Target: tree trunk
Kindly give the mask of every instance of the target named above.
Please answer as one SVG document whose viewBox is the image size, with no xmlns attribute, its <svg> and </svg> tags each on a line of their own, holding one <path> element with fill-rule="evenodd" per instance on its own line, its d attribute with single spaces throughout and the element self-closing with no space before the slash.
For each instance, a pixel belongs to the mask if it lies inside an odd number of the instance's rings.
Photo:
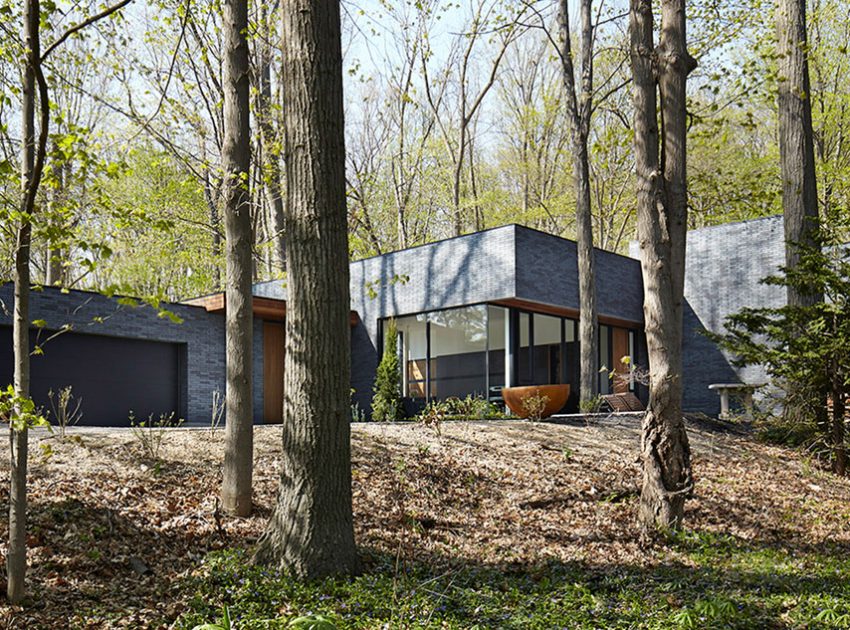
<svg viewBox="0 0 850 630">
<path fill-rule="evenodd" d="M 845 441 L 845 417 L 846 408 L 843 388 L 840 383 L 837 383 L 833 390 L 832 439 L 834 455 L 834 473 L 842 476 L 846 475 L 847 459 Z"/>
<path fill-rule="evenodd" d="M 39 81 L 40 46 L 39 31 L 40 9 L 38 0 L 26 0 L 24 18 L 25 66 L 23 74 L 22 105 L 21 181 L 22 187 L 21 217 L 17 235 L 13 276 L 14 286 L 13 341 L 15 394 L 20 398 L 28 398 L 30 384 L 29 323 L 31 220 L 36 192 L 40 181 L 46 135 L 46 129 L 41 130 L 38 148 L 35 141 L 35 105 L 39 94 L 44 100 L 46 89 L 42 76 Z M 10 603 L 19 603 L 24 596 L 27 559 L 27 485 L 28 432 L 26 427 L 16 431 L 10 427 L 10 467 L 9 538 L 6 559 L 7 583 L 7 597 Z M 46 119 L 47 105 L 45 101 L 40 107 L 42 126 Z M 41 153 L 40 159 L 36 159 L 36 151 Z"/>
<path fill-rule="evenodd" d="M 638 184 L 638 233 L 644 289 L 644 313 L 650 371 L 650 399 L 642 427 L 641 453 L 643 468 L 643 478 L 638 518 L 644 537 L 651 538 L 657 533 L 679 528 L 683 520 L 685 499 L 693 487 L 689 445 L 682 414 L 682 309 L 684 286 L 684 262 L 687 219 L 686 179 L 686 77 L 696 64 L 686 50 L 684 0 L 662 0 L 662 37 L 658 50 L 654 50 L 654 22 L 651 0 L 630 0 L 630 55 L 634 85 L 633 89 L 636 169 Z M 662 154 L 659 158 L 658 100 L 656 93 L 656 71 L 660 88 L 663 128 Z"/>
<path fill-rule="evenodd" d="M 278 274 L 282 274 L 286 269 L 286 248 L 285 241 L 283 197 L 281 187 L 280 151 L 276 149 L 277 137 L 273 121 L 274 111 L 272 96 L 270 71 L 271 63 L 269 51 L 265 47 L 262 55 L 260 73 L 259 108 L 258 117 L 260 124 L 261 140 L 269 171 L 263 173 L 271 223 L 275 269 Z"/>
<path fill-rule="evenodd" d="M 252 309 L 252 248 L 253 242 L 248 183 L 250 163 L 249 110 L 249 53 L 246 35 L 248 24 L 247 0 L 226 0 L 223 7 L 223 30 L 225 41 L 224 82 L 224 139 L 222 155 L 224 178 L 226 262 L 226 337 L 227 359 L 225 456 L 223 470 L 222 503 L 225 510 L 239 516 L 248 516 L 252 511 L 253 428 L 252 371 L 253 318 Z"/>
<path fill-rule="evenodd" d="M 284 118 L 286 190 L 286 230 L 288 237 L 289 276 L 287 309 L 282 471 L 276 506 L 254 556 L 256 562 L 274 565 L 308 578 L 353 572 L 357 566 L 352 512 L 349 399 L 350 375 L 349 282 L 342 85 L 341 31 L 338 0 L 291 0 L 282 5 L 284 44 L 283 52 Z"/>
<path fill-rule="evenodd" d="M 805 0 L 779 0 L 777 12 L 777 27 L 779 62 L 779 86 L 778 95 L 779 133 L 782 191 L 786 246 L 786 267 L 796 267 L 799 258 L 798 245 L 812 245 L 819 225 L 816 175 L 815 168 L 809 73 L 807 55 L 806 6 Z M 799 289 L 788 284 L 787 290 L 789 305 L 812 305 L 822 300 L 822 296 L 801 294 Z"/>
<path fill-rule="evenodd" d="M 800 246 L 813 246 L 819 226 L 818 206 L 811 106 L 811 96 L 807 53 L 806 0 L 780 0 L 777 9 L 777 27 L 779 78 L 778 94 L 779 136 L 785 240 L 786 267 L 793 268 L 798 264 Z M 790 419 L 804 421 L 813 409 L 818 425 L 829 432 L 825 400 L 796 382 L 788 382 L 784 414 Z M 823 300 L 823 296 L 816 293 L 803 293 L 798 287 L 787 284 L 787 302 L 793 306 L 809 306 Z"/>
<path fill-rule="evenodd" d="M 581 100 L 576 95 L 574 67 L 572 57 L 569 23 L 568 0 L 560 0 L 559 13 L 562 48 L 560 54 L 562 65 L 562 76 L 566 93 L 566 101 L 571 128 L 573 155 L 573 176 L 576 195 L 576 227 L 580 309 L 579 330 L 580 365 L 580 398 L 582 402 L 592 401 L 598 393 L 599 364 L 598 343 L 599 332 L 594 272 L 593 228 L 592 223 L 590 176 L 588 149 L 593 84 L 592 63 L 592 46 L 593 28 L 591 20 L 591 0 L 580 0 L 581 23 Z M 616 366 L 606 366 L 612 370 Z"/>
<path fill-rule="evenodd" d="M 832 399 L 831 438 L 833 450 L 833 469 L 836 474 L 842 476 L 846 475 L 847 457 L 845 441 L 846 402 L 844 378 L 842 367 L 843 356 L 836 356 L 833 361 L 832 368 L 832 389 L 831 393 Z M 838 327 L 838 318 L 833 315 L 833 325 L 834 329 Z"/>
<path fill-rule="evenodd" d="M 222 285 L 221 278 L 220 264 L 221 248 L 220 222 L 217 196 L 214 197 L 209 172 L 205 168 L 204 175 L 204 196 L 208 208 L 210 225 L 212 230 L 211 245 L 212 258 L 214 262 L 213 279 L 215 292 L 220 290 Z"/>
</svg>

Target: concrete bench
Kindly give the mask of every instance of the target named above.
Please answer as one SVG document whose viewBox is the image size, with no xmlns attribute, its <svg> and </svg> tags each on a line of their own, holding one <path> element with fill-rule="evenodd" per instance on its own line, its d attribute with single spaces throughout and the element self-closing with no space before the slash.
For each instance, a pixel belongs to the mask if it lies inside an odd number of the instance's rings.
<svg viewBox="0 0 850 630">
<path fill-rule="evenodd" d="M 743 419 L 749 421 L 753 421 L 753 394 L 756 389 L 764 385 L 758 384 L 753 385 L 741 383 L 717 383 L 708 385 L 708 389 L 717 391 L 720 397 L 721 409 L 719 419 L 730 419 L 730 414 L 729 407 L 730 393 L 740 397 L 744 407 L 744 414 Z"/>
</svg>

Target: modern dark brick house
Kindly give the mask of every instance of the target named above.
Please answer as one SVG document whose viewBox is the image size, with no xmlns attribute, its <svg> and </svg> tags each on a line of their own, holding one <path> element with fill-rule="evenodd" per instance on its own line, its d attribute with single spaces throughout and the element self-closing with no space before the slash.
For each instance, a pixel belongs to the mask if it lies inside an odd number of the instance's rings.
<svg viewBox="0 0 850 630">
<path fill-rule="evenodd" d="M 577 344 L 578 284 L 575 242 L 520 226 L 509 225 L 351 263 L 352 382 L 355 403 L 368 411 L 386 318 L 395 317 L 400 333 L 404 390 L 414 407 L 429 398 L 495 394 L 502 385 L 569 383 L 577 390 L 578 352 Z M 44 354 L 32 357 L 33 396 L 38 404 L 46 405 L 47 391 L 71 384 L 83 400 L 84 424 L 126 425 L 130 409 L 139 418 L 171 412 L 193 423 L 209 422 L 214 391 L 225 391 L 224 301 L 221 294 L 165 306 L 183 321 L 175 324 L 148 306 L 130 307 L 95 293 L 47 288 L 32 293 L 31 318 L 47 324 L 31 334 L 37 344 L 65 326 L 69 329 L 43 345 Z M 757 283 L 783 263 L 782 217 L 691 231 L 688 238 L 685 329 L 685 409 L 716 413 L 720 405 L 707 384 L 730 381 L 757 382 L 765 377 L 757 369 L 737 373 L 717 347 L 699 332 L 702 328 L 719 331 L 724 317 L 744 306 L 783 300 L 782 291 Z M 597 249 L 596 264 L 600 335 L 600 364 L 622 371 L 621 356 L 631 356 L 633 364 L 646 365 L 640 265 L 635 259 Z M 256 422 L 279 421 L 282 396 L 283 328 L 286 295 L 284 283 L 273 281 L 254 286 L 254 402 Z M 11 284 L 0 285 L 0 383 L 11 383 Z M 600 373 L 601 389 L 631 389 L 645 400 L 646 392 L 636 383 L 614 382 Z M 564 411 L 576 410 L 576 395 L 572 394 Z"/>
</svg>

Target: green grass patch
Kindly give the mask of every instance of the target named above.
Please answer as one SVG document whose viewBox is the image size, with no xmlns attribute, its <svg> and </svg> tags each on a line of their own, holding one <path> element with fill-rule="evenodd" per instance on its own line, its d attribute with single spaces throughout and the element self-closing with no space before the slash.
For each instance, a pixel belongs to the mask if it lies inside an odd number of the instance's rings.
<svg viewBox="0 0 850 630">
<path fill-rule="evenodd" d="M 219 618 L 225 604 L 239 630 L 286 627 L 289 620 L 301 615 L 318 614 L 330 617 L 338 628 L 426 628 L 443 629 L 512 628 L 535 629 L 572 628 L 809 628 L 850 628 L 850 559 L 845 550 L 824 548 L 801 550 L 754 545 L 731 537 L 688 533 L 677 538 L 666 551 L 659 552 L 659 564 L 651 568 L 624 565 L 593 568 L 556 562 L 534 567 L 505 567 L 468 565 L 442 570 L 420 563 L 403 572 L 396 571 L 391 558 L 372 559 L 363 575 L 350 579 L 331 579 L 306 583 L 267 568 L 251 566 L 243 552 L 212 553 L 206 560 L 203 572 L 185 585 L 193 594 L 189 610 L 173 627 L 186 629 Z"/>
</svg>

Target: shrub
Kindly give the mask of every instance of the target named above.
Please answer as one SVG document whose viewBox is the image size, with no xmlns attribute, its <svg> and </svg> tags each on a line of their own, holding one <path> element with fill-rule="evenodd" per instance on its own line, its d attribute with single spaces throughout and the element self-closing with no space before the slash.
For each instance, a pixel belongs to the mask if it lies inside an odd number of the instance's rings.
<svg viewBox="0 0 850 630">
<path fill-rule="evenodd" d="M 433 428 L 439 436 L 441 432 L 440 426 L 442 422 L 447 419 L 448 411 L 446 403 L 442 401 L 433 401 L 426 406 L 416 417 L 416 421 L 424 426 Z"/>
<path fill-rule="evenodd" d="M 133 440 L 141 449 L 146 458 L 155 461 L 159 461 L 162 442 L 168 428 L 176 428 L 182 425 L 183 419 L 176 419 L 173 411 L 169 414 L 160 414 L 159 419 L 155 420 L 153 414 L 149 415 L 148 420 L 137 423 L 132 410 L 129 416 Z"/>
<path fill-rule="evenodd" d="M 468 395 L 464 398 L 451 397 L 444 400 L 436 400 L 429 403 L 416 417 L 416 421 L 424 425 L 438 427 L 440 422 L 447 420 L 470 420 L 503 419 L 508 416 L 496 405 L 479 396 Z"/>
<path fill-rule="evenodd" d="M 521 401 L 524 414 L 524 417 L 533 422 L 541 420 L 545 411 L 546 406 L 550 400 L 548 396 L 537 393 L 525 396 Z"/>
<path fill-rule="evenodd" d="M 72 386 L 69 385 L 60 389 L 58 393 L 54 393 L 51 388 L 48 392 L 49 402 L 53 416 L 56 422 L 60 439 L 64 439 L 67 427 L 77 424 L 83 415 L 80 409 L 82 402 L 82 398 L 77 398 L 74 403 L 74 396 L 72 392 Z"/>
<path fill-rule="evenodd" d="M 480 396 L 468 395 L 462 399 L 454 397 L 446 400 L 449 415 L 458 416 L 462 419 L 479 420 L 495 418 L 503 418 L 504 414 L 497 405 Z"/>
<path fill-rule="evenodd" d="M 372 420 L 377 421 L 395 421 L 402 418 L 402 399 L 400 383 L 401 377 L 398 353 L 398 335 L 395 321 L 390 319 L 385 337 L 384 352 L 377 370 L 372 403 Z"/>
<path fill-rule="evenodd" d="M 593 398 L 586 400 L 580 401 L 579 406 L 581 413 L 588 414 L 601 413 L 606 407 L 605 399 L 600 395 L 598 395 Z"/>
<path fill-rule="evenodd" d="M 844 244 L 850 224 L 844 215 L 830 218 L 814 235 L 814 244 L 793 244 L 799 256 L 796 266 L 782 268 L 781 273 L 764 279 L 761 283 L 786 289 L 792 288 L 799 294 L 808 298 L 803 304 L 789 303 L 780 307 L 745 308 L 725 320 L 726 334 L 708 334 L 736 356 L 732 362 L 738 366 L 762 364 L 775 384 L 784 390 L 783 413 L 785 423 L 815 424 L 820 428 L 823 441 L 833 449 L 833 470 L 843 475 L 847 467 L 847 451 L 845 401 L 850 391 L 850 365 L 845 356 L 850 343 L 850 250 Z M 835 402 L 830 418 L 827 414 L 827 399 Z"/>
</svg>

